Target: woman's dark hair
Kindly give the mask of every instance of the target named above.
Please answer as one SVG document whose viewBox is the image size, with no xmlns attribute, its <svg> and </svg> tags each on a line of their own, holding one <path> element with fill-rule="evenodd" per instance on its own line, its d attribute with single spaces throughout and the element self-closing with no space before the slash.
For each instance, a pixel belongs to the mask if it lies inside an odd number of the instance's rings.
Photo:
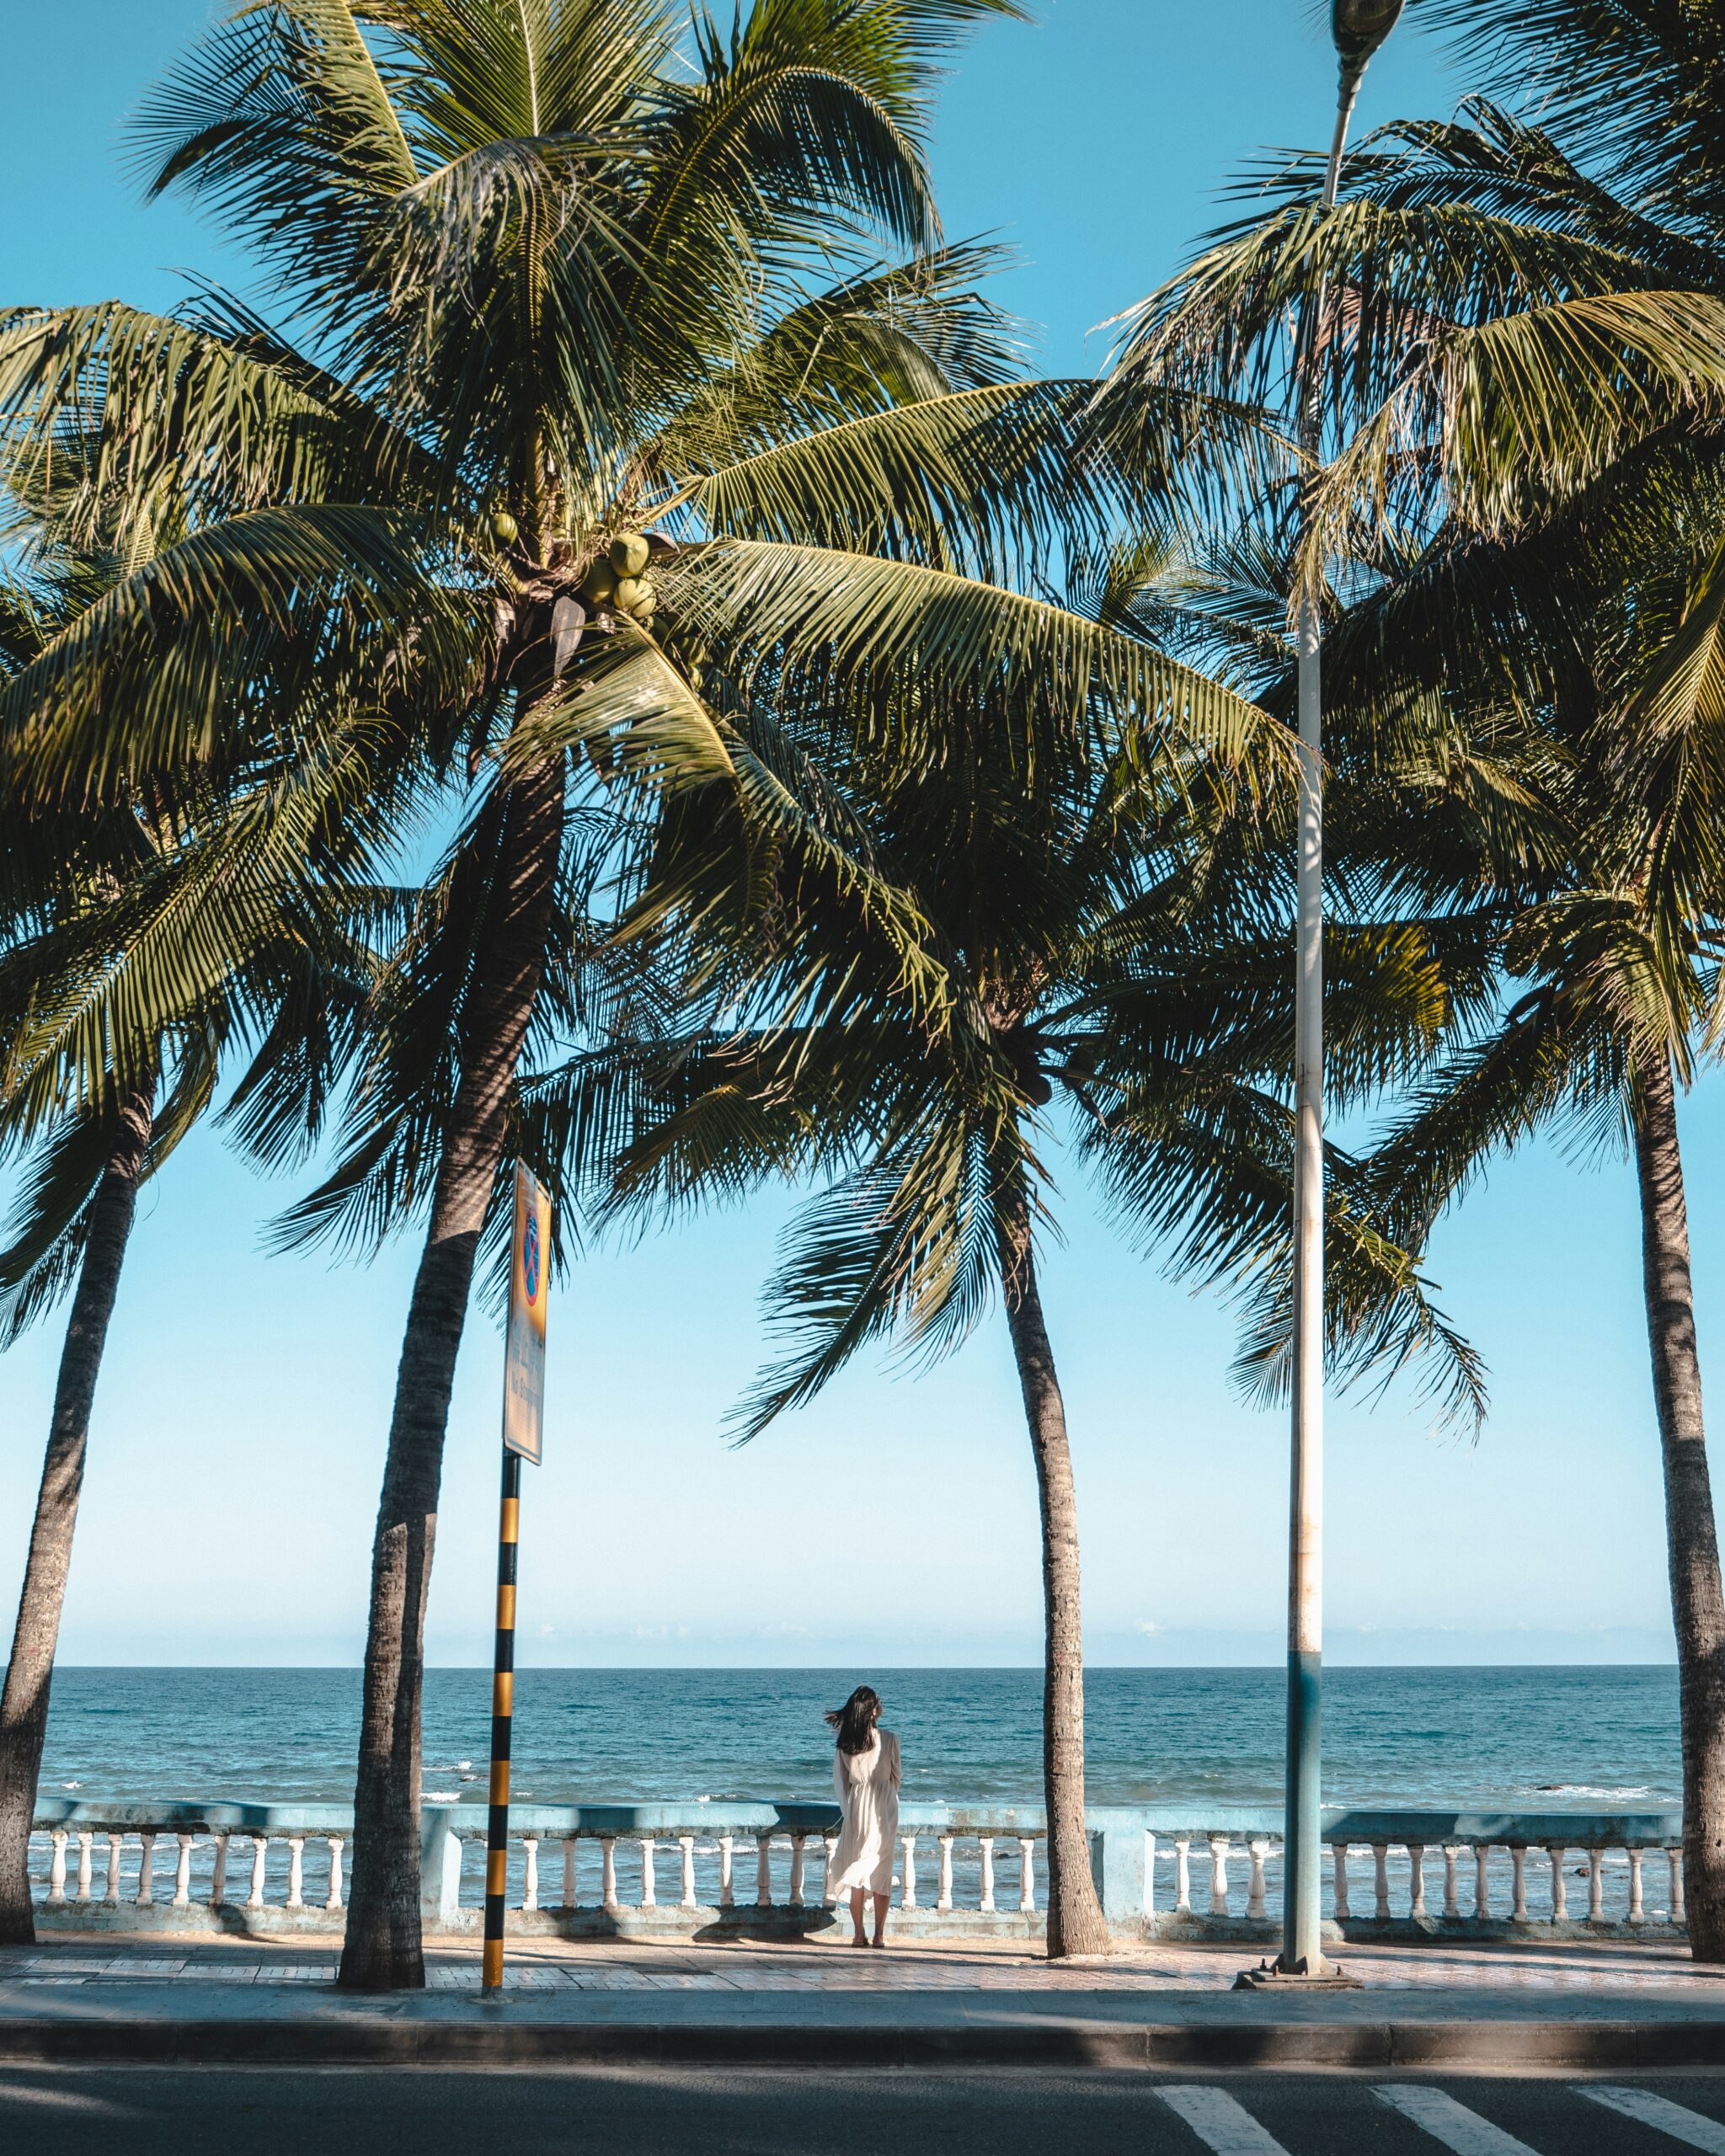
<svg viewBox="0 0 1725 2156">
<path fill-rule="evenodd" d="M 841 1709 L 827 1711 L 824 1719 L 836 1731 L 836 1748 L 841 1753 L 855 1756 L 868 1748 L 881 1711 L 880 1699 L 871 1687 L 858 1685 Z"/>
</svg>

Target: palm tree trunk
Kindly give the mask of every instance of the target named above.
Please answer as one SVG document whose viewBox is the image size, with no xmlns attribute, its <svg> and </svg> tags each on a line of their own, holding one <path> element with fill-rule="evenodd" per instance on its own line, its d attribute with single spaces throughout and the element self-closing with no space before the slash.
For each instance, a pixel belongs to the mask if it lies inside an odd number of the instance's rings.
<svg viewBox="0 0 1725 2156">
<path fill-rule="evenodd" d="M 1725 1962 L 1725 1604 L 1704 1432 L 1685 1199 L 1671 1069 L 1664 1057 L 1636 1075 L 1634 1132 L 1642 1215 L 1645 1295 L 1664 1481 L 1669 1566 L 1680 1676 L 1685 1886 L 1690 1949 L 1697 1961 Z"/>
<path fill-rule="evenodd" d="M 1003 1200 L 1005 1303 L 1036 1467 L 1041 1525 L 1044 1614 L 1044 1778 L 1047 1823 L 1047 1953 L 1050 1958 L 1108 1951 L 1108 1934 L 1094 1882 L 1085 1817 L 1083 1671 L 1080 1571 L 1076 1496 L 1063 1402 L 1039 1298 L 1028 1209 L 1021 1194 L 1012 1193 Z"/>
<path fill-rule="evenodd" d="M 368 1990 L 424 1986 L 420 1898 L 421 1709 L 425 1623 L 448 1408 L 478 1245 L 502 1155 L 508 1097 L 537 998 L 554 892 L 563 819 L 563 765 L 556 759 L 515 781 L 506 805 L 498 883 L 492 894 L 476 961 L 467 1054 L 443 1144 L 430 1225 L 407 1319 L 375 1538 L 355 1801 L 352 1885 L 338 1983 Z"/>
<path fill-rule="evenodd" d="M 35 1936 L 27 1861 L 48 1716 L 51 1679 L 84 1470 L 91 1408 L 152 1129 L 154 1089 L 141 1086 L 125 1098 L 109 1163 L 91 1204 L 85 1249 L 62 1349 L 49 1434 L 9 1662 L 0 1700 L 0 1945 L 30 1944 Z"/>
</svg>

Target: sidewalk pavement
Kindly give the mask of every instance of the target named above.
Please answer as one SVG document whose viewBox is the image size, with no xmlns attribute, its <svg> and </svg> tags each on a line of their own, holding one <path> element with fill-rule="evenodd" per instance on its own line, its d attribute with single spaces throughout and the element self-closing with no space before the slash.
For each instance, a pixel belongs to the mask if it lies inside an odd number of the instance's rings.
<svg viewBox="0 0 1725 2156">
<path fill-rule="evenodd" d="M 336 1992 L 329 1947 L 161 1937 L 116 1953 L 111 1935 L 0 1952 L 0 2063 L 125 2060 L 182 2063 L 625 2063 L 1263 2067 L 1612 2068 L 1725 2065 L 1725 1972 L 1698 1968 L 1670 1945 L 1628 1942 L 1354 1946 L 1343 1956 L 1362 1990 L 1288 1996 L 1233 1992 L 1232 1978 L 1248 1956 L 1237 1945 L 1150 1947 L 1083 1963 L 1050 1965 L 1020 1945 L 912 1944 L 878 1953 L 810 1942 L 791 1945 L 524 1941 L 511 1955 L 502 1999 L 480 1998 L 477 1955 L 466 1944 L 430 1945 L 425 1992 L 370 1997 Z"/>
</svg>

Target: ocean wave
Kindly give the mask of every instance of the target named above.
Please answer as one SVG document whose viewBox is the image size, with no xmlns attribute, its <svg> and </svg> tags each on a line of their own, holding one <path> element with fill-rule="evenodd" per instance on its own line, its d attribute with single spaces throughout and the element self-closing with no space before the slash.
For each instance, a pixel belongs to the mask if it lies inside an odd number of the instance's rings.
<svg viewBox="0 0 1725 2156">
<path fill-rule="evenodd" d="M 1609 1804 L 1619 1804 L 1653 1796 L 1654 1793 L 1650 1785 L 1618 1787 L 1580 1784 L 1554 1784 L 1523 1786 L 1514 1793 L 1521 1796 L 1557 1796 L 1583 1798 Z"/>
</svg>

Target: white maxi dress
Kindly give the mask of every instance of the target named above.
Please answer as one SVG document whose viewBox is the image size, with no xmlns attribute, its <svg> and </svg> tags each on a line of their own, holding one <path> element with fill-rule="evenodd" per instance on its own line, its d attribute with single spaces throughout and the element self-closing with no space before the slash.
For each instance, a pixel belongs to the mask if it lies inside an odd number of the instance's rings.
<svg viewBox="0 0 1725 2156">
<path fill-rule="evenodd" d="M 836 1851 L 828 1870 L 826 1899 L 836 1904 L 857 1888 L 882 1897 L 890 1893 L 896 1844 L 900 1764 L 899 1741 L 894 1732 L 877 1728 L 865 1750 L 853 1755 L 835 1751 L 834 1784 L 844 1814 Z"/>
</svg>

